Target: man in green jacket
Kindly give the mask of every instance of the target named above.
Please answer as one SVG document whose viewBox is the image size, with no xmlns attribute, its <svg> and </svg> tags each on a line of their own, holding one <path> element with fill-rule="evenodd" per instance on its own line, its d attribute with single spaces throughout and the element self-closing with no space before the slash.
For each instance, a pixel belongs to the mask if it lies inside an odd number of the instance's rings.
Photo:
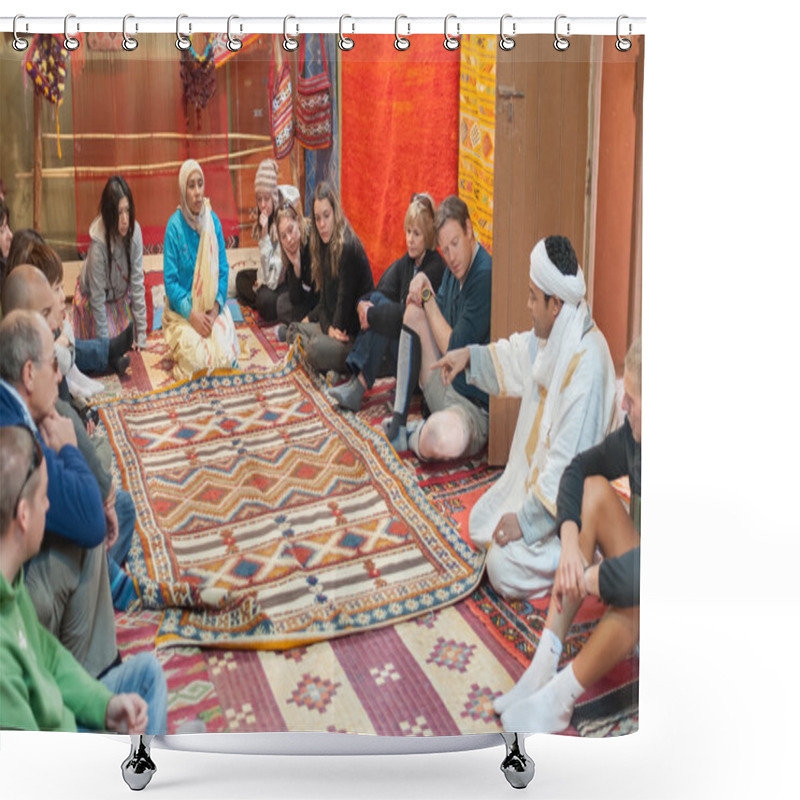
<svg viewBox="0 0 800 800">
<path fill-rule="evenodd" d="M 138 734 L 146 733 L 149 704 L 137 693 L 112 694 L 111 690 L 88 674 L 61 643 L 39 623 L 23 578 L 23 564 L 38 552 L 42 540 L 47 509 L 47 468 L 39 443 L 27 428 L 19 426 L 0 427 L 0 621 L 0 727 L 28 730 L 53 730 L 74 731 L 79 728 Z"/>
</svg>

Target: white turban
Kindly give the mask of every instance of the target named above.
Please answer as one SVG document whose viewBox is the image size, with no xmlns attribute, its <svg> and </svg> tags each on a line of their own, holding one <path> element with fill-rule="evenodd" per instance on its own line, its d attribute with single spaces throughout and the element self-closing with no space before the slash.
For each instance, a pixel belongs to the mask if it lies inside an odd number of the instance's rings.
<svg viewBox="0 0 800 800">
<path fill-rule="evenodd" d="M 585 298 L 586 288 L 582 267 L 578 266 L 577 275 L 564 275 L 550 259 L 545 246 L 545 239 L 541 239 L 532 250 L 530 258 L 530 278 L 537 287 L 548 295 L 554 296 L 571 305 L 577 305 Z"/>
</svg>

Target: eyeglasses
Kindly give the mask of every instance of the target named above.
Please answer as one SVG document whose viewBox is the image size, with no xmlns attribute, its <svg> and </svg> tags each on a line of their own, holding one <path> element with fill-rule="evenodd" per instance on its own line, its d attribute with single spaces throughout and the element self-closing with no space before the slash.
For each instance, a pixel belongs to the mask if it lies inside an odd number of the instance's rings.
<svg viewBox="0 0 800 800">
<path fill-rule="evenodd" d="M 41 446 L 37 438 L 31 430 L 25 426 L 14 426 L 26 431 L 31 436 L 32 446 L 31 458 L 25 478 L 17 495 L 14 506 L 14 510 L 12 519 L 16 519 L 19 504 L 26 486 L 35 471 L 40 467 L 43 458 L 43 454 Z"/>
<path fill-rule="evenodd" d="M 57 354 L 54 353 L 51 364 L 50 364 L 54 373 L 58 371 L 59 369 Z M 41 366 L 46 365 L 46 362 L 38 361 L 36 365 Z"/>
<path fill-rule="evenodd" d="M 433 205 L 431 197 L 425 193 L 416 193 L 411 196 L 410 204 L 411 203 L 417 202 L 423 205 L 433 216 L 434 212 Z"/>
<path fill-rule="evenodd" d="M 297 217 L 297 210 L 291 202 L 287 200 L 287 201 L 283 202 L 279 207 L 279 211 L 290 211 L 295 218 Z"/>
</svg>

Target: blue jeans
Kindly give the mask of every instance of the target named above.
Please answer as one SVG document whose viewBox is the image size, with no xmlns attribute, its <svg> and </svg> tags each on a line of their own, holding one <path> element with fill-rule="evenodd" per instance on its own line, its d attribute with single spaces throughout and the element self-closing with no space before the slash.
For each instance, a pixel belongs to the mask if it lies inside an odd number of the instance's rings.
<svg viewBox="0 0 800 800">
<path fill-rule="evenodd" d="M 395 375 L 398 346 L 398 339 L 385 336 L 377 333 L 371 329 L 359 332 L 345 362 L 352 375 L 356 376 L 360 373 L 363 375 L 367 388 L 371 388 L 379 374 Z M 369 300 L 376 306 L 382 303 L 389 302 L 383 294 L 376 291 L 371 294 Z"/>
<path fill-rule="evenodd" d="M 131 657 L 112 669 L 100 678 L 100 682 L 114 694 L 134 693 L 139 695 L 148 703 L 148 721 L 146 733 L 150 735 L 165 735 L 167 731 L 167 684 L 163 669 L 154 654 L 144 652 Z"/>
<path fill-rule="evenodd" d="M 102 374 L 108 372 L 109 338 L 75 339 L 75 364 L 81 372 Z"/>
<path fill-rule="evenodd" d="M 108 556 L 121 567 L 125 562 L 130 548 L 135 527 L 136 515 L 136 508 L 130 495 L 126 490 L 118 489 L 116 493 L 115 509 L 117 514 L 119 531 L 117 540 L 108 552 Z"/>
</svg>

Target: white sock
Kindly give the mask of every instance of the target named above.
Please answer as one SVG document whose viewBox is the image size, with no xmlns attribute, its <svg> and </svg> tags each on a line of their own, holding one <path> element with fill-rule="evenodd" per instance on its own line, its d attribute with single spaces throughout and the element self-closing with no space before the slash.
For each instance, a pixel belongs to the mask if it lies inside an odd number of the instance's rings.
<svg viewBox="0 0 800 800">
<path fill-rule="evenodd" d="M 420 460 L 424 460 L 419 451 L 419 441 L 421 430 L 426 420 L 415 421 L 409 422 L 407 426 L 408 446 Z"/>
<path fill-rule="evenodd" d="M 501 717 L 503 728 L 506 732 L 551 733 L 562 731 L 569 726 L 575 703 L 585 690 L 574 676 L 572 662 L 536 693 L 518 702 L 506 710 Z"/>
<path fill-rule="evenodd" d="M 549 628 L 544 628 L 532 661 L 515 686 L 508 692 L 494 700 L 494 712 L 500 715 L 513 704 L 536 692 L 547 683 L 552 680 L 556 673 L 563 646 L 560 640 Z"/>
</svg>

